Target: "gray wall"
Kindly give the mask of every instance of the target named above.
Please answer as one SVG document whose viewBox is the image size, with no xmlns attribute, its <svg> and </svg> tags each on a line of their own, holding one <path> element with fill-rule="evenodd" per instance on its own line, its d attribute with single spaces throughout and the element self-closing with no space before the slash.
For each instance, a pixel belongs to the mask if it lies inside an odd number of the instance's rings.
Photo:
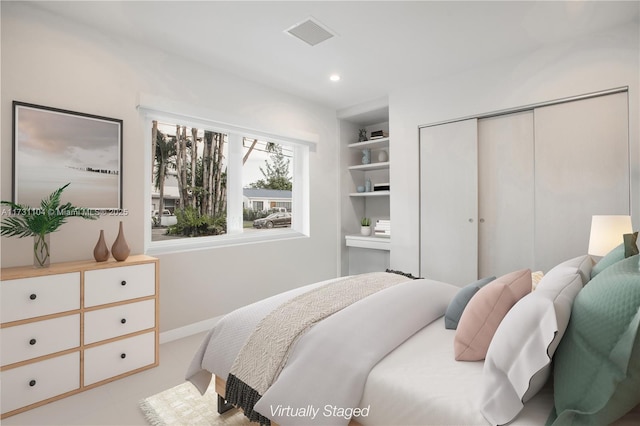
<svg viewBox="0 0 640 426">
<path fill-rule="evenodd" d="M 629 110 L 631 170 L 632 215 L 635 229 L 640 225 L 640 132 L 638 91 L 640 87 L 640 27 L 637 23 L 568 43 L 556 45 L 427 82 L 422 85 L 394 91 L 389 95 L 390 127 L 393 143 L 391 150 L 391 215 L 393 227 L 391 267 L 415 274 L 419 273 L 419 203 L 418 126 L 470 116 L 629 85 Z"/>
<path fill-rule="evenodd" d="M 124 119 L 124 207 L 130 212 L 123 220 L 127 240 L 134 254 L 144 251 L 144 187 L 143 118 L 136 109 L 140 95 L 151 95 L 175 101 L 177 105 L 189 105 L 241 118 L 244 124 L 262 130 L 277 133 L 304 132 L 318 137 L 317 150 L 310 155 L 311 225 L 310 238 L 209 249 L 161 255 L 160 330 L 166 331 L 221 315 L 237 307 L 290 288 L 336 276 L 338 272 L 338 215 L 325 213 L 338 211 L 338 174 L 337 123 L 335 111 L 201 65 L 197 61 L 179 60 L 159 50 L 105 37 L 91 28 L 59 18 L 23 3 L 1 2 L 1 197 L 10 200 L 12 180 L 11 102 L 15 100 L 116 118 Z M 104 228 L 107 241 L 112 243 L 117 233 L 119 217 L 102 217 L 97 221 L 71 220 L 51 236 L 52 262 L 90 259 L 100 230 Z M 1 244 L 2 267 L 31 264 L 31 239 L 3 238 Z"/>
</svg>

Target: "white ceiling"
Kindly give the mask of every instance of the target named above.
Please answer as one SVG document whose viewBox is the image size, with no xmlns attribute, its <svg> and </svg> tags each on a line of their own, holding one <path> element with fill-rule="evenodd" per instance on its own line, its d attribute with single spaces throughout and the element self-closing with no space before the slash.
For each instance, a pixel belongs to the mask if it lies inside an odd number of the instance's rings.
<svg viewBox="0 0 640 426">
<path fill-rule="evenodd" d="M 132 39 L 143 44 L 156 46 L 170 53 L 194 59 L 210 66 L 293 94 L 336 109 L 342 109 L 386 96 L 392 90 L 535 49 L 546 44 L 567 41 L 592 33 L 639 20 L 640 1 L 500 2 L 473 1 L 457 2 L 411 1 L 299 1 L 295 2 L 249 1 L 164 1 L 56 2 L 38 1 L 37 6 L 86 24 L 116 38 Z M 313 47 L 288 34 L 284 30 L 310 17 L 314 18 L 338 35 Z M 330 73 L 339 73 L 343 79 L 336 83 L 328 81 Z"/>
</svg>

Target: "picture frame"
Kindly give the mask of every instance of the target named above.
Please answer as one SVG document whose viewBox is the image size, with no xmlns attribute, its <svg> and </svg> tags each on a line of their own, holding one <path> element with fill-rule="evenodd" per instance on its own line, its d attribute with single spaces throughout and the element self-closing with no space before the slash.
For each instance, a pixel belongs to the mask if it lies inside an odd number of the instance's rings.
<svg viewBox="0 0 640 426">
<path fill-rule="evenodd" d="M 13 101 L 13 124 L 12 128 L 13 148 L 13 177 L 12 202 L 35 208 L 39 207 L 40 200 L 66 184 L 71 183 L 63 192 L 63 202 L 69 202 L 75 206 L 102 211 L 122 211 L 123 207 L 122 186 L 122 166 L 123 120 L 22 102 Z"/>
</svg>

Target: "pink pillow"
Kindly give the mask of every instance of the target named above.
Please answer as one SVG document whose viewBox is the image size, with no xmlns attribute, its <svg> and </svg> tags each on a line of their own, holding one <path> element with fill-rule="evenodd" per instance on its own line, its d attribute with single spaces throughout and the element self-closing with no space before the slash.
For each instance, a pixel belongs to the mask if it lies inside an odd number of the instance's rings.
<svg viewBox="0 0 640 426">
<path fill-rule="evenodd" d="M 494 334 L 503 318 L 515 303 L 531 291 L 532 285 L 531 272 L 528 268 L 501 276 L 480 289 L 470 300 L 462 314 L 455 334 L 454 345 L 455 359 L 459 361 L 476 361 L 484 359 Z"/>
</svg>

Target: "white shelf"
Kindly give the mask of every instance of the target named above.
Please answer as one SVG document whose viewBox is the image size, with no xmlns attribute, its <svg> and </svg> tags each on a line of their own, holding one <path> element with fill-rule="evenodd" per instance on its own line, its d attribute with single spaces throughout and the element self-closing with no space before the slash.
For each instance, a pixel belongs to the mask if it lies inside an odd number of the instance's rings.
<svg viewBox="0 0 640 426">
<path fill-rule="evenodd" d="M 374 182 L 378 185 L 389 185 L 390 179 L 390 161 L 377 161 L 388 157 L 385 153 L 389 153 L 391 146 L 391 138 L 384 137 L 358 142 L 353 137 L 357 130 L 365 128 L 367 132 L 381 130 L 388 131 L 388 109 L 385 103 L 384 114 L 378 114 L 375 119 L 369 118 L 356 124 L 345 117 L 338 118 L 350 122 L 341 133 L 342 142 L 340 150 L 341 154 L 342 179 L 341 196 L 349 207 L 341 215 L 342 223 L 356 223 L 363 217 L 390 218 L 390 195 L 389 186 L 377 186 L 372 184 L 372 191 L 366 192 L 357 192 L 356 189 L 369 181 Z M 342 272 L 353 274 L 379 270 L 380 265 L 389 265 L 391 246 L 389 236 L 376 235 L 366 236 L 360 235 L 356 227 L 345 226 L 355 232 L 349 236 L 343 231 L 340 236 L 344 236 L 346 256 L 341 259 L 346 269 Z M 371 151 L 371 164 L 362 164 L 362 158 L 366 149 Z M 374 191 L 375 188 L 386 189 L 382 191 Z"/>
<path fill-rule="evenodd" d="M 388 161 L 386 162 L 379 162 L 375 163 L 365 164 L 350 166 L 349 165 L 348 170 L 353 171 L 366 171 L 381 170 L 388 169 L 389 167 L 389 163 Z"/>
<path fill-rule="evenodd" d="M 389 237 L 366 236 L 358 235 L 346 235 L 345 238 L 347 246 L 351 247 L 355 247 L 369 249 L 373 249 L 390 251 L 391 247 Z"/>
<path fill-rule="evenodd" d="M 349 144 L 348 147 L 352 149 L 379 148 L 389 148 L 389 137 L 385 137 L 387 138 L 382 138 L 371 140 L 360 142 Z"/>
<path fill-rule="evenodd" d="M 348 195 L 351 197 L 372 197 L 387 196 L 391 195 L 389 190 L 385 190 L 383 191 L 376 191 L 357 193 L 359 192 L 351 193 Z"/>
</svg>

